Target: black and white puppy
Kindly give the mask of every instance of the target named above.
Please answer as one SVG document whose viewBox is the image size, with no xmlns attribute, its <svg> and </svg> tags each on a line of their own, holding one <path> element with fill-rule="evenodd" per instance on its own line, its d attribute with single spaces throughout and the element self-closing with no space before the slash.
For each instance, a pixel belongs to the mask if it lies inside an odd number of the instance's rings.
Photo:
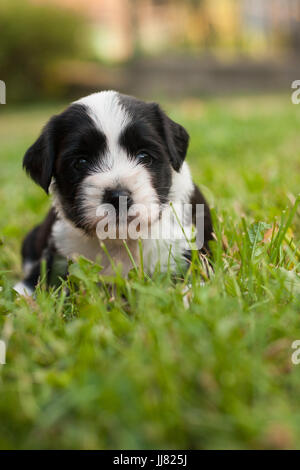
<svg viewBox="0 0 300 470">
<path fill-rule="evenodd" d="M 111 274 L 111 263 L 106 253 L 108 251 L 115 264 L 122 263 L 124 276 L 133 266 L 124 243 L 124 238 L 131 253 L 138 265 L 140 261 L 140 249 L 137 237 L 142 239 L 144 269 L 151 275 L 158 263 L 163 271 L 170 268 L 176 272 L 178 258 L 187 264 L 189 248 L 187 237 L 192 235 L 196 204 L 202 204 L 204 208 L 204 242 L 201 252 L 208 253 L 208 241 L 212 239 L 212 226 L 209 208 L 204 198 L 192 180 L 189 168 L 185 161 L 189 138 L 184 128 L 170 119 L 156 103 L 147 103 L 114 91 L 103 91 L 83 98 L 73 103 L 62 113 L 51 118 L 38 139 L 25 154 L 23 166 L 32 179 L 46 191 L 52 194 L 53 206 L 44 221 L 27 235 L 22 248 L 24 280 L 15 286 L 15 290 L 21 294 L 32 294 L 39 280 L 41 260 L 46 259 L 49 272 L 56 253 L 68 259 L 81 255 L 94 261 L 100 256 L 104 274 Z M 135 227 L 140 236 L 130 236 L 127 225 L 125 238 L 120 236 L 120 198 L 125 199 L 128 212 L 125 222 L 139 220 Z M 101 208 L 108 206 L 115 208 L 114 216 L 117 229 L 113 238 L 103 236 L 109 221 L 108 212 L 101 213 Z M 187 223 L 182 211 L 174 217 L 174 205 L 191 204 L 193 209 L 193 220 Z M 176 229 L 168 238 L 161 235 L 161 223 L 180 225 L 180 231 L 185 233 L 185 237 L 177 237 Z M 151 228 L 152 236 L 143 237 L 143 230 Z M 105 241 L 106 251 L 102 249 L 101 241 Z M 136 206 L 138 210 L 130 212 Z"/>
</svg>

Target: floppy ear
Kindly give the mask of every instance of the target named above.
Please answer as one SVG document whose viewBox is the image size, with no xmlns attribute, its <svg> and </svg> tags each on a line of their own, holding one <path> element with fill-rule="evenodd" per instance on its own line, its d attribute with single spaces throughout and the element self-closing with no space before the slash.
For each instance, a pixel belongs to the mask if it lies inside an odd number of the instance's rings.
<svg viewBox="0 0 300 470">
<path fill-rule="evenodd" d="M 40 136 L 37 140 L 26 152 L 23 161 L 23 167 L 33 180 L 43 188 L 47 195 L 53 173 L 56 153 L 55 144 L 55 124 L 57 116 L 54 116 L 44 128 Z"/>
<path fill-rule="evenodd" d="M 156 109 L 160 116 L 160 119 L 163 130 L 163 136 L 166 143 L 169 156 L 172 166 L 178 173 L 186 156 L 187 151 L 189 143 L 189 135 L 184 127 L 170 119 L 161 108 L 155 103 Z"/>
</svg>

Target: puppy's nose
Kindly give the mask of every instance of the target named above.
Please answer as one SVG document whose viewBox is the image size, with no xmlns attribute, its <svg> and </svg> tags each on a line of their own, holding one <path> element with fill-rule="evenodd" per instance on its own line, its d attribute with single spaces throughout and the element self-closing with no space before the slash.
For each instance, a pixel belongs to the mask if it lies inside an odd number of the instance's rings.
<svg viewBox="0 0 300 470">
<path fill-rule="evenodd" d="M 127 205 L 127 209 L 131 206 L 133 202 L 132 200 L 130 191 L 126 189 L 120 188 L 116 188 L 118 189 L 106 189 L 104 194 L 103 197 L 103 203 L 110 204 L 114 206 L 117 211 L 119 210 L 119 206 L 120 202 Z M 123 198 L 128 198 L 126 199 L 127 200 L 123 199 L 120 200 L 121 196 Z"/>
</svg>

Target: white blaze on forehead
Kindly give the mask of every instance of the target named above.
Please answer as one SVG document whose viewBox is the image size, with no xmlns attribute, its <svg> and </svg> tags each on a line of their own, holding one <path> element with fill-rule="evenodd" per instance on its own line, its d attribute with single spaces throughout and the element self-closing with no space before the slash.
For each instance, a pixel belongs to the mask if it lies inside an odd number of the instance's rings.
<svg viewBox="0 0 300 470">
<path fill-rule="evenodd" d="M 75 102 L 75 103 L 83 105 L 87 107 L 87 112 L 94 122 L 97 128 L 101 130 L 106 137 L 109 152 L 117 151 L 119 138 L 121 134 L 131 120 L 131 118 L 119 101 L 119 94 L 114 91 L 104 91 L 102 92 L 94 93 Z"/>
<path fill-rule="evenodd" d="M 117 174 L 125 170 L 124 166 L 132 165 L 125 150 L 121 148 L 119 141 L 120 137 L 132 119 L 119 101 L 119 94 L 114 91 L 105 91 L 103 92 L 95 93 L 83 98 L 76 102 L 85 106 L 88 114 L 93 121 L 95 125 L 105 136 L 107 149 L 105 155 L 101 156 L 101 161 L 99 161 L 99 169 L 112 171 L 117 170 Z M 123 170 L 121 167 L 123 164 Z"/>
</svg>

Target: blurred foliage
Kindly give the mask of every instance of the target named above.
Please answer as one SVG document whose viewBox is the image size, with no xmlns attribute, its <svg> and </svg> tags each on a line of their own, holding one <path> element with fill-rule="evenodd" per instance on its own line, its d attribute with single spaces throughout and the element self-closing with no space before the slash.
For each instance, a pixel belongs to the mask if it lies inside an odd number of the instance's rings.
<svg viewBox="0 0 300 470">
<path fill-rule="evenodd" d="M 61 85 L 52 68 L 62 59 L 78 58 L 88 52 L 88 35 L 85 20 L 71 12 L 49 5 L 35 5 L 25 0 L 2 0 L 0 6 L 0 26 L 1 36 L 0 59 L 0 78 L 5 81 L 7 86 L 8 101 L 37 99 L 46 96 L 59 95 Z"/>
</svg>

